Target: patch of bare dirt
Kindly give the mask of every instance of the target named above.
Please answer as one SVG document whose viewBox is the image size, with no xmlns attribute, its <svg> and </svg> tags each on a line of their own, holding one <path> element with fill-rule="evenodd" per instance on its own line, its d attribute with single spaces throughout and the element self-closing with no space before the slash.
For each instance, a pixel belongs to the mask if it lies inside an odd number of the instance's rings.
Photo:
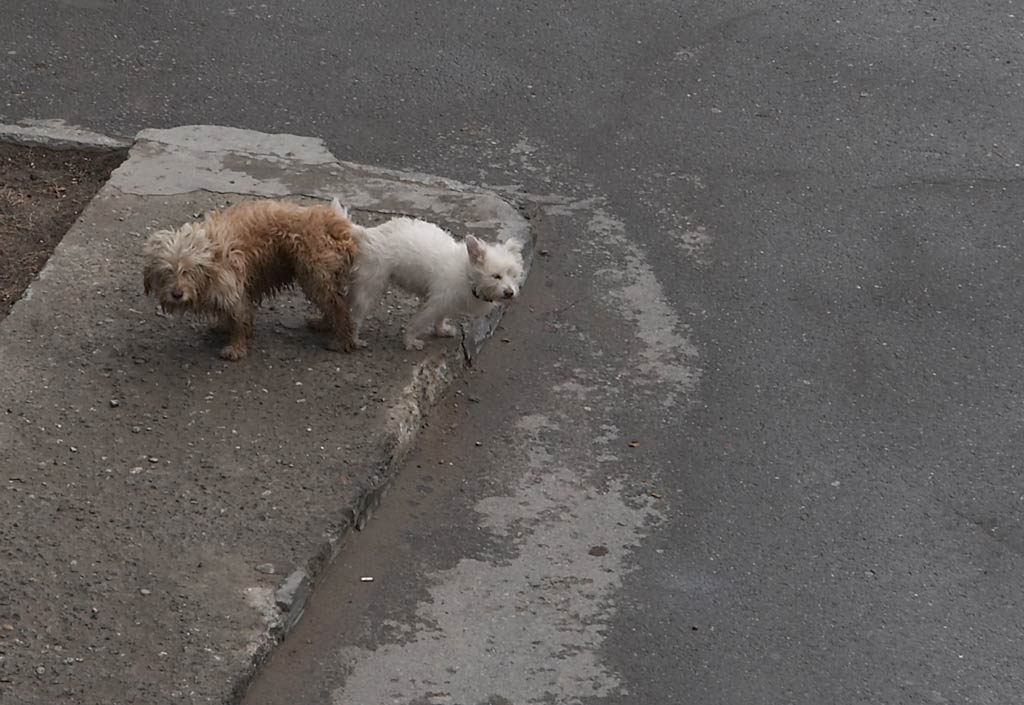
<svg viewBox="0 0 1024 705">
<path fill-rule="evenodd" d="M 55 247 L 91 199 L 125 157 L 125 153 L 58 151 L 0 143 L 0 321 L 4 318 L 45 263 Z"/>
</svg>

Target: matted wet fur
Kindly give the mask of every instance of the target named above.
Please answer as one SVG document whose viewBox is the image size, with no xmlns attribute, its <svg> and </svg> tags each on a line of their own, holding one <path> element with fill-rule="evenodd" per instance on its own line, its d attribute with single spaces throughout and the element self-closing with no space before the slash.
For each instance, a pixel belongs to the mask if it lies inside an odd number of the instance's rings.
<svg viewBox="0 0 1024 705">
<path fill-rule="evenodd" d="M 355 349 L 355 338 L 346 300 L 356 246 L 351 236 L 351 223 L 328 205 L 305 206 L 285 201 L 267 199 L 242 202 L 208 214 L 201 220 L 151 234 L 145 245 L 144 290 L 157 298 L 163 308 L 170 313 L 190 313 L 214 320 L 216 328 L 229 334 L 230 340 L 220 351 L 221 358 L 238 361 L 246 356 L 253 329 L 254 308 L 264 299 L 296 282 L 322 315 L 310 325 L 329 334 L 329 349 L 348 352 Z"/>
</svg>

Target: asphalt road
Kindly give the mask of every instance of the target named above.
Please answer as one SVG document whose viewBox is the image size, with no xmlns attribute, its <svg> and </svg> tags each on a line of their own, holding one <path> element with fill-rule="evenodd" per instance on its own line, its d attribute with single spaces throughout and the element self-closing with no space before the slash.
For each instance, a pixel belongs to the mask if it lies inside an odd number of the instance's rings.
<svg viewBox="0 0 1024 705">
<path fill-rule="evenodd" d="M 215 123 L 322 136 L 340 158 L 443 175 L 504 189 L 541 205 L 545 249 L 524 295 L 465 387 L 447 402 L 378 519 L 346 551 L 305 621 L 252 691 L 250 703 L 686 703 L 690 705 L 1016 702 L 1024 690 L 1021 380 L 1021 117 L 1024 12 L 1015 2 L 863 2 L 395 3 L 164 3 L 6 1 L 0 31 L 0 119 L 59 118 L 112 133 L 184 123 Z"/>
</svg>

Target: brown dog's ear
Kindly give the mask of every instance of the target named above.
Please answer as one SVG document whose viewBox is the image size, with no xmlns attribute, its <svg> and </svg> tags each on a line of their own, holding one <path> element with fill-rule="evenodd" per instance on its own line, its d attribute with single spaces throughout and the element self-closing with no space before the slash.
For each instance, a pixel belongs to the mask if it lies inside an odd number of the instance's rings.
<svg viewBox="0 0 1024 705">
<path fill-rule="evenodd" d="M 157 273 L 155 267 L 151 264 L 147 264 L 144 269 L 143 274 L 144 294 L 149 295 L 155 291 L 158 287 L 157 278 Z"/>
</svg>

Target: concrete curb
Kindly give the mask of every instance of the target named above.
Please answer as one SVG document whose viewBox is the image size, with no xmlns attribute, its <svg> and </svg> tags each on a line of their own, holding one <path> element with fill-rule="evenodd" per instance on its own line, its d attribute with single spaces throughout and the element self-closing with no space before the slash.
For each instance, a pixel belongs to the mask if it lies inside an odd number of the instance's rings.
<svg viewBox="0 0 1024 705">
<path fill-rule="evenodd" d="M 472 233 L 500 239 L 516 238 L 523 241 L 524 267 L 527 273 L 533 258 L 536 229 L 529 223 L 532 216 L 490 191 L 448 180 L 338 161 L 319 139 L 271 134 L 211 126 L 189 126 L 164 130 L 144 130 L 130 143 L 55 123 L 28 123 L 16 126 L 0 125 L 0 139 L 57 149 L 129 149 L 129 156 L 95 198 L 93 203 L 164 202 L 196 193 L 327 198 L 338 196 L 352 209 L 383 214 L 408 214 L 438 220 L 459 235 Z M 259 609 L 264 627 L 250 637 L 244 649 L 246 658 L 235 666 L 227 691 L 209 682 L 209 693 L 219 692 L 231 702 L 240 698 L 263 661 L 299 621 L 322 570 L 337 556 L 352 529 L 361 530 L 379 505 L 432 407 L 477 355 L 502 318 L 503 307 L 498 306 L 489 317 L 464 323 L 461 343 L 434 345 L 410 370 L 402 368 L 404 386 L 380 417 L 385 428 L 374 431 L 377 446 L 370 454 L 372 466 L 360 467 L 344 506 L 333 507 L 331 526 L 311 555 L 305 555 L 272 590 L 254 595 L 251 603 Z M 0 353 L 15 329 L 29 329 L 28 314 L 17 309 L 37 307 L 19 302 L 0 329 Z M 51 272 L 49 263 L 22 301 L 30 301 L 38 284 L 40 298 L 55 295 L 43 281 L 62 278 L 62 272 Z M 31 342 L 19 342 L 9 348 L 19 352 L 10 359 L 26 359 Z M 0 379 L 0 392 L 9 387 L 19 393 L 21 381 Z M 0 422 L 0 441 L 10 433 Z M 223 665 L 217 672 L 220 684 L 225 676 Z M 153 222 L 152 214 L 142 213 L 146 221 Z"/>
<path fill-rule="evenodd" d="M 0 143 L 4 142 L 57 150 L 102 151 L 117 151 L 128 150 L 134 141 L 107 136 L 84 128 L 68 125 L 61 120 L 25 120 L 16 125 L 0 124 Z"/>
<path fill-rule="evenodd" d="M 349 506 L 338 508 L 345 518 L 336 532 L 323 543 L 303 568 L 298 569 L 287 576 L 273 594 L 277 613 L 267 612 L 267 628 L 262 639 L 253 644 L 253 657 L 247 669 L 239 674 L 227 703 L 231 704 L 242 700 L 249 685 L 278 644 L 284 641 L 300 620 L 322 574 L 343 549 L 352 531 L 363 531 L 386 495 L 402 462 L 411 450 L 418 434 L 431 409 L 470 363 L 465 354 L 452 347 L 447 353 L 433 353 L 417 365 L 402 397 L 388 412 L 388 427 L 379 449 L 380 464 L 367 474 Z M 481 322 L 478 330 L 483 331 L 492 324 Z M 498 313 L 492 322 L 495 327 L 501 318 Z M 485 339 L 479 338 L 477 345 L 482 345 Z"/>
</svg>

